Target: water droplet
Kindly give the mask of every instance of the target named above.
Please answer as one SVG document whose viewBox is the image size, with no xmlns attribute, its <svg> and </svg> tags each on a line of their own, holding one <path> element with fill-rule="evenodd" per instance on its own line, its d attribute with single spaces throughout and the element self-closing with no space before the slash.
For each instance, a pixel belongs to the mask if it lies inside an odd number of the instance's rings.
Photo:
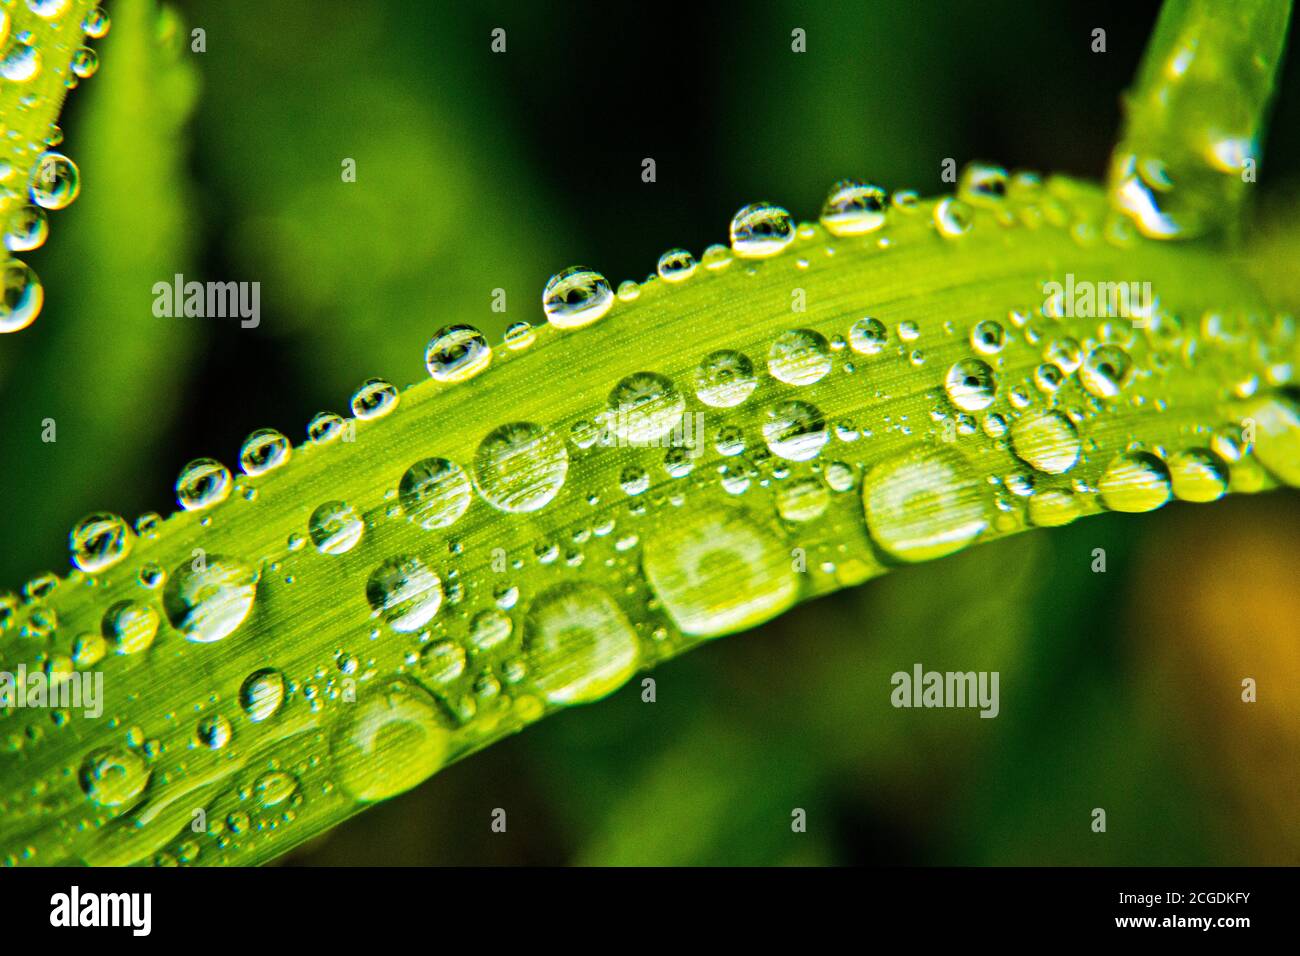
<svg viewBox="0 0 1300 956">
<path fill-rule="evenodd" d="M 660 278 L 667 282 L 680 282 L 690 278 L 696 270 L 697 264 L 692 254 L 688 251 L 681 249 L 673 249 L 663 254 L 660 258 L 657 265 L 657 272 Z"/>
<path fill-rule="evenodd" d="M 469 479 L 462 468 L 456 463 L 444 458 L 428 458 L 415 463 L 403 474 L 399 486 L 399 495 L 402 506 L 409 518 L 426 531 L 453 525 L 465 512 L 471 503 L 472 491 Z"/>
<path fill-rule="evenodd" d="M 1081 447 L 1081 440 L 1075 425 L 1063 412 L 1054 410 L 1023 418 L 1013 426 L 1012 441 L 1015 454 L 1028 464 L 1042 472 L 1055 475 L 1067 472 L 1077 463 Z"/>
<path fill-rule="evenodd" d="M 526 321 L 518 321 L 510 324 L 507 328 L 504 335 L 504 343 L 511 351 L 522 350 L 532 345 L 536 337 L 535 331 L 532 325 Z"/>
<path fill-rule="evenodd" d="M 1106 344 L 1093 349 L 1084 361 L 1080 370 L 1080 380 L 1087 391 L 1100 398 L 1112 398 L 1119 394 L 1130 378 L 1132 362 L 1127 352 L 1115 345 Z"/>
<path fill-rule="evenodd" d="M 311 443 L 319 445 L 328 444 L 342 437 L 345 427 L 345 423 L 341 416 L 332 412 L 319 412 L 309 422 L 307 426 L 308 439 Z"/>
<path fill-rule="evenodd" d="M 873 539 L 888 554 L 902 561 L 915 562 L 939 558 L 960 550 L 979 536 L 988 525 L 986 495 L 984 485 L 964 457 L 954 449 L 915 449 L 875 466 L 863 480 L 863 498 L 867 524 Z"/>
<path fill-rule="evenodd" d="M 885 224 L 887 195 L 882 188 L 846 178 L 834 184 L 823 206 L 819 221 L 834 236 L 849 236 L 865 234 L 877 230 Z"/>
<path fill-rule="evenodd" d="M 36 48 L 20 39 L 14 38 L 0 59 L 0 76 L 7 80 L 18 83 L 28 82 L 37 75 L 41 68 L 41 54 Z"/>
<path fill-rule="evenodd" d="M 367 802 L 385 799 L 412 788 L 430 776 L 442 766 L 448 754 L 450 735 L 443 723 L 436 702 L 428 692 L 408 680 L 399 679 L 370 691 L 355 705 L 345 708 L 345 716 L 336 726 L 331 739 L 332 761 L 339 785 L 356 800 Z"/>
<path fill-rule="evenodd" d="M 1032 524 L 1041 527 L 1053 527 L 1065 525 L 1074 521 L 1081 514 L 1081 508 L 1077 499 L 1069 489 L 1047 489 L 1033 494 L 1028 503 L 1028 516 Z"/>
<path fill-rule="evenodd" d="M 795 230 L 789 213 L 782 208 L 766 202 L 749 204 L 737 211 L 730 225 L 730 245 L 736 256 L 743 258 L 765 258 L 781 253 L 794 238 Z"/>
<path fill-rule="evenodd" d="M 99 66 L 98 56 L 92 48 L 82 46 L 74 54 L 70 64 L 73 73 L 80 79 L 85 79 L 93 76 Z"/>
<path fill-rule="evenodd" d="M 284 676 L 280 671 L 270 668 L 256 670 L 244 680 L 240 688 L 239 695 L 240 706 L 251 722 L 262 722 L 274 716 L 283 705 L 286 695 L 286 684 Z"/>
<path fill-rule="evenodd" d="M 339 555 L 351 551 L 362 539 L 365 529 L 365 523 L 353 506 L 342 500 L 332 500 L 319 505 L 311 514 L 308 524 L 309 536 L 319 552 L 326 555 Z"/>
<path fill-rule="evenodd" d="M 195 741 L 199 746 L 215 750 L 225 747 L 230 740 L 233 734 L 231 723 L 224 715 L 217 714 L 205 717 L 200 720 L 196 728 Z"/>
<path fill-rule="evenodd" d="M 1155 456 L 1146 452 L 1130 452 L 1117 457 L 1109 464 L 1098 485 L 1103 503 L 1111 510 L 1123 512 L 1146 512 L 1161 507 L 1169 500 L 1171 492 L 1171 481 L 1169 471 L 1165 463 Z"/>
<path fill-rule="evenodd" d="M 100 7 L 95 7 L 88 11 L 83 19 L 81 26 L 85 34 L 93 38 L 101 38 L 109 32 L 111 22 L 107 13 Z"/>
<path fill-rule="evenodd" d="M 188 640 L 198 643 L 210 643 L 218 641 L 233 633 L 247 618 L 255 602 L 258 575 L 253 569 L 236 559 L 209 555 L 204 561 L 182 562 L 171 574 L 163 593 L 163 607 L 171 625 Z"/>
<path fill-rule="evenodd" d="M 979 359 L 969 358 L 953 363 L 945 378 L 944 386 L 948 396 L 955 406 L 964 411 L 977 411 L 988 407 L 995 400 L 997 388 L 993 371 L 988 364 Z"/>
<path fill-rule="evenodd" d="M 543 309 L 551 325 L 563 329 L 578 328 L 596 322 L 608 313 L 614 302 L 614 295 L 608 282 L 601 274 L 582 266 L 573 266 L 559 272 L 548 281 L 543 292 Z"/>
<path fill-rule="evenodd" d="M 878 320 L 870 317 L 863 317 L 855 322 L 850 329 L 848 341 L 851 349 L 857 354 L 872 355 L 879 353 L 887 342 L 887 330 L 884 324 Z"/>
<path fill-rule="evenodd" d="M 710 353 L 704 357 L 695 371 L 694 378 L 696 395 L 703 404 L 718 408 L 734 407 L 743 403 L 753 392 L 757 384 L 751 359 L 739 352 L 725 349 Z"/>
<path fill-rule="evenodd" d="M 280 771 L 263 774 L 256 782 L 254 786 L 255 799 L 261 808 L 271 808 L 279 806 L 292 798 L 298 789 L 298 780 L 291 774 Z"/>
<path fill-rule="evenodd" d="M 1005 345 L 1005 332 L 1000 323 L 992 320 L 986 320 L 978 323 L 971 330 L 970 340 L 973 349 L 983 355 L 993 355 L 999 353 Z"/>
<path fill-rule="evenodd" d="M 824 513 L 829 502 L 829 493 L 825 485 L 817 477 L 805 477 L 784 482 L 779 487 L 776 494 L 776 507 L 779 515 L 787 521 L 798 522 L 808 522 L 820 517 Z"/>
<path fill-rule="evenodd" d="M 288 439 L 281 433 L 273 429 L 260 429 L 250 434 L 241 447 L 239 457 L 241 470 L 248 476 L 255 477 L 277 469 L 291 459 L 292 447 Z"/>
<path fill-rule="evenodd" d="M 86 757 L 79 770 L 78 779 L 82 791 L 95 803 L 104 806 L 117 807 L 131 802 L 143 792 L 150 779 L 150 772 L 141 756 L 131 750 L 106 748 L 92 752 Z"/>
<path fill-rule="evenodd" d="M 54 19 L 65 12 L 71 0 L 27 0 L 27 6 L 32 12 L 45 19 Z"/>
<path fill-rule="evenodd" d="M 768 368 L 773 377 L 786 384 L 805 387 L 818 381 L 831 371 L 832 361 L 828 342 L 819 332 L 807 329 L 797 329 L 784 332 L 773 342 L 768 354 Z"/>
<path fill-rule="evenodd" d="M 476 614 L 470 622 L 469 635 L 469 643 L 476 652 L 483 653 L 493 650 L 503 644 L 510 636 L 513 630 L 513 622 L 509 616 L 497 609 L 487 609 Z"/>
<path fill-rule="evenodd" d="M 1168 461 L 1172 489 L 1175 496 L 1181 500 L 1201 503 L 1215 501 L 1227 492 L 1229 475 L 1228 465 L 1209 449 L 1192 449 L 1174 454 Z"/>
<path fill-rule="evenodd" d="M 1300 403 L 1291 391 L 1276 393 L 1254 401 L 1247 408 L 1248 416 L 1255 424 L 1254 454 L 1267 470 L 1280 481 L 1292 487 L 1300 487 Z"/>
<path fill-rule="evenodd" d="M 771 527 L 740 507 L 713 507 L 680 518 L 657 529 L 643 547 L 643 572 L 680 631 L 689 635 L 714 637 L 747 629 L 773 617 L 790 607 L 799 595 L 799 580 L 789 549 Z"/>
<path fill-rule="evenodd" d="M 1045 350 L 1043 354 L 1044 361 L 1057 365 L 1067 375 L 1072 374 L 1082 365 L 1082 351 L 1078 341 L 1073 338 L 1067 337 L 1052 342 Z"/>
<path fill-rule="evenodd" d="M 44 298 L 43 287 L 35 272 L 24 263 L 15 259 L 7 259 L 0 268 L 0 333 L 18 332 L 30 325 L 40 313 Z"/>
<path fill-rule="evenodd" d="M 970 207 L 963 201 L 946 196 L 935 205 L 933 215 L 934 222 L 939 232 L 943 237 L 951 239 L 961 237 L 970 231 L 972 223 L 972 213 Z"/>
<path fill-rule="evenodd" d="M 634 465 L 629 465 L 621 472 L 619 480 L 620 487 L 626 494 L 634 496 L 644 493 L 650 486 L 650 478 L 648 473 L 641 467 Z"/>
<path fill-rule="evenodd" d="M 1006 197 L 1008 184 L 1008 175 L 1005 168 L 987 163 L 972 162 L 963 169 L 957 192 L 958 196 L 964 201 L 981 206 L 997 206 Z"/>
<path fill-rule="evenodd" d="M 654 442 L 670 433 L 679 424 L 686 402 L 669 378 L 654 372 L 641 371 L 624 378 L 610 392 L 604 419 L 608 428 L 623 440 L 634 445 Z"/>
<path fill-rule="evenodd" d="M 10 251 L 21 252 L 39 248 L 47 239 L 49 230 L 47 213 L 41 207 L 25 203 L 13 210 L 5 227 L 4 238 L 5 247 Z"/>
<path fill-rule="evenodd" d="M 444 594 L 441 579 L 416 557 L 398 555 L 387 560 L 372 572 L 366 586 L 366 596 L 372 608 L 386 620 L 390 627 L 399 632 L 411 632 L 419 629 L 435 616 L 442 604 Z"/>
<path fill-rule="evenodd" d="M 519 513 L 536 511 L 554 499 L 563 486 L 568 470 L 568 454 L 564 440 L 551 431 L 529 422 L 516 422 L 501 426 L 486 436 L 477 449 L 473 464 L 474 483 L 481 496 L 491 505 L 502 511 Z"/>
<path fill-rule="evenodd" d="M 69 542 L 73 562 L 79 568 L 89 574 L 99 573 L 113 566 L 127 556 L 135 538 L 122 517 L 109 513 L 94 513 L 84 518 L 72 528 Z"/>
<path fill-rule="evenodd" d="M 175 490 L 178 502 L 184 510 L 203 510 L 224 502 L 229 497 L 232 481 L 229 470 L 221 463 L 209 458 L 202 458 L 189 462 L 181 472 L 176 481 Z"/>
<path fill-rule="evenodd" d="M 768 410 L 762 429 L 764 440 L 769 450 L 779 457 L 793 461 L 805 461 L 816 457 L 829 440 L 829 435 L 823 415 L 816 406 L 800 401 L 790 401 L 779 404 Z"/>
<path fill-rule="evenodd" d="M 561 705 L 581 704 L 604 697 L 627 681 L 635 671 L 640 655 L 636 634 L 624 613 L 611 597 L 594 585 L 578 583 L 560 585 L 540 594 L 527 611 L 523 649 L 526 666 L 536 688 L 549 703 Z"/>
<path fill-rule="evenodd" d="M 437 381 L 447 383 L 463 381 L 473 377 L 487 368 L 492 359 L 492 350 L 486 339 L 478 329 L 467 325 L 452 325 L 439 330 L 427 345 L 425 356 L 426 366 L 431 377 Z"/>
<path fill-rule="evenodd" d="M 42 208 L 56 210 L 65 208 L 77 198 L 80 190 L 79 169 L 71 159 L 62 153 L 47 151 L 41 155 L 33 169 L 29 185 L 29 191 L 32 201 Z"/>
<path fill-rule="evenodd" d="M 372 378 L 363 383 L 351 397 L 350 406 L 353 414 L 357 419 L 370 420 L 381 418 L 393 411 L 399 403 L 399 393 L 391 383 L 377 378 Z"/>
<path fill-rule="evenodd" d="M 120 601 L 111 606 L 105 613 L 102 624 L 104 638 L 111 643 L 116 653 L 124 655 L 136 654 L 149 648 L 155 639 L 160 623 L 160 616 L 153 607 L 128 601 Z"/>
<path fill-rule="evenodd" d="M 440 641 L 425 647 L 420 656 L 420 664 L 425 680 L 437 686 L 449 684 L 457 679 L 464 673 L 466 665 L 466 652 L 461 645 L 452 641 Z"/>
</svg>

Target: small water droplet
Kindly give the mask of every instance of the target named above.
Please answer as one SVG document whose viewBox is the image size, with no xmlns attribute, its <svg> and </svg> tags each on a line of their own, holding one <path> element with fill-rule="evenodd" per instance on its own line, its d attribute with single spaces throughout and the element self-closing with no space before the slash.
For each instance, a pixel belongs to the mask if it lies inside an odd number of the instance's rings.
<svg viewBox="0 0 1300 956">
<path fill-rule="evenodd" d="M 703 358 L 695 370 L 694 379 L 696 394 L 699 400 L 707 406 L 719 408 L 734 407 L 743 403 L 752 393 L 758 384 L 751 360 L 740 352 L 725 349 L 710 353 Z"/>
<path fill-rule="evenodd" d="M 275 715 L 281 709 L 286 697 L 286 684 L 284 676 L 280 671 L 272 668 L 258 669 L 246 677 L 240 687 L 239 696 L 240 707 L 250 720 L 255 723 L 264 721 Z"/>
<path fill-rule="evenodd" d="M 786 384 L 805 387 L 818 381 L 831 371 L 832 361 L 828 342 L 819 332 L 807 329 L 797 329 L 784 332 L 774 340 L 768 354 L 768 368 L 773 377 Z"/>
<path fill-rule="evenodd" d="M 259 429 L 250 434 L 241 447 L 239 457 L 241 470 L 250 477 L 258 476 L 274 470 L 286 463 L 291 457 L 292 447 L 288 439 L 281 433 L 273 429 Z"/>
<path fill-rule="evenodd" d="M 988 364 L 979 359 L 967 358 L 952 364 L 945 378 L 944 386 L 948 396 L 955 406 L 964 411 L 978 411 L 988 407 L 995 400 L 997 388 L 994 373 Z"/>
<path fill-rule="evenodd" d="M 673 249 L 663 254 L 657 264 L 657 272 L 660 278 L 667 282 L 680 282 L 690 278 L 696 270 L 697 264 L 692 254 L 688 251 L 681 249 Z"/>
<path fill-rule="evenodd" d="M 370 420 L 381 418 L 393 411 L 399 403 L 399 393 L 392 384 L 382 379 L 372 378 L 363 383 L 351 397 L 350 406 L 353 414 L 357 419 Z"/>
</svg>

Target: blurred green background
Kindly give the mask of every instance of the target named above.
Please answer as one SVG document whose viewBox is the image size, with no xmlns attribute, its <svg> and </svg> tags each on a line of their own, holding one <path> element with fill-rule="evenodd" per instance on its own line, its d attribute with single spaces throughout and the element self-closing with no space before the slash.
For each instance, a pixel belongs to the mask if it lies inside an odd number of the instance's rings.
<svg viewBox="0 0 1300 956">
<path fill-rule="evenodd" d="M 423 378 L 422 347 L 439 326 L 474 323 L 498 341 L 507 321 L 540 321 L 539 292 L 552 272 L 581 261 L 617 280 L 646 276 L 663 250 L 723 241 L 732 211 L 762 197 L 811 220 L 831 182 L 846 175 L 936 194 L 944 157 L 1100 177 L 1120 122 L 1119 95 L 1133 75 L 1156 14 L 1155 3 L 887 2 L 732 3 L 693 8 L 426 0 L 186 2 L 161 16 L 153 0 L 116 0 L 98 74 L 72 93 L 62 121 L 66 149 L 82 167 L 83 196 L 53 220 L 48 245 L 26 258 L 46 283 L 46 310 L 31 329 L 0 339 L 0 587 L 16 588 L 35 571 L 67 569 L 66 529 L 89 510 L 170 512 L 179 466 L 204 454 L 232 463 L 245 434 L 275 426 L 299 442 L 315 411 L 344 409 L 354 387 L 375 374 L 403 385 Z M 290 855 L 294 864 L 565 863 L 707 864 L 928 863 L 1230 864 L 1300 862 L 1300 553 L 1300 501 L 1286 493 L 1115 516 L 996 543 L 813 603 L 752 633 L 717 642 L 657 671 L 658 703 L 642 704 L 635 681 L 602 703 L 563 714 L 450 769 Z M 930 670 L 999 670 L 1002 715 L 892 709 L 888 675 L 920 661 Z M 262 282 L 262 324 L 153 317 L 151 285 L 180 272 L 191 278 Z M 1286 69 L 1260 183 L 1260 206 L 1293 208 L 1300 175 L 1300 76 Z M 1259 704 L 1238 702 L 1244 676 L 1260 681 Z M 1092 808 L 1107 809 L 1108 833 L 1090 831 Z M 1108 550 L 1107 574 L 1089 571 L 1095 547 Z M 495 807 L 508 810 L 507 834 L 488 828 Z M 807 833 L 791 833 L 791 809 L 807 810 Z M 807 53 L 790 53 L 793 28 L 807 31 Z M 1093 28 L 1107 30 L 1107 53 L 1090 52 Z M 507 290 L 508 313 L 490 311 L 493 289 Z M 493 28 L 506 29 L 507 53 L 489 50 Z M 656 159 L 657 183 L 641 182 L 643 158 Z M 43 419 L 56 419 L 58 442 L 41 442 Z M 206 52 L 190 51 L 191 28 L 205 30 Z M 357 182 L 340 179 L 345 158 L 356 160 Z"/>
</svg>

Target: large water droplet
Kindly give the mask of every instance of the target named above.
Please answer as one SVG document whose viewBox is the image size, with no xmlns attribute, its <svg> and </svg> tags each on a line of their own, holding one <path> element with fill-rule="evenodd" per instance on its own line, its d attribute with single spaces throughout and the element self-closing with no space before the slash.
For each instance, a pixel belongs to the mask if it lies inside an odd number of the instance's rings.
<svg viewBox="0 0 1300 956">
<path fill-rule="evenodd" d="M 363 383 L 351 397 L 350 406 L 355 417 L 364 420 L 373 420 L 386 416 L 396 408 L 399 402 L 399 393 L 395 386 L 383 379 L 373 378 Z"/>
<path fill-rule="evenodd" d="M 365 521 L 349 503 L 339 500 L 332 500 L 319 505 L 311 514 L 308 524 L 309 535 L 314 545 L 321 554 L 338 555 L 351 551 L 361 540 L 365 531 Z"/>
<path fill-rule="evenodd" d="M 239 693 L 240 707 L 252 722 L 262 722 L 275 715 L 284 703 L 286 692 L 286 684 L 283 673 L 275 669 L 266 668 L 255 671 L 246 678 L 242 684 Z"/>
<path fill-rule="evenodd" d="M 149 648 L 155 639 L 160 623 L 160 616 L 153 607 L 129 601 L 120 601 L 111 606 L 106 612 L 102 621 L 102 631 L 105 638 L 113 647 L 116 653 L 124 655 L 137 654 Z"/>
<path fill-rule="evenodd" d="M 1079 372 L 1081 382 L 1087 391 L 1100 398 L 1111 398 L 1119 394 L 1130 378 L 1132 365 L 1132 360 L 1126 351 L 1118 346 L 1107 344 L 1093 349 L 1084 361 Z"/>
<path fill-rule="evenodd" d="M 821 224 L 834 236 L 849 236 L 865 234 L 881 228 L 886 222 L 887 195 L 882 188 L 846 178 L 834 184 L 823 206 L 820 218 Z"/>
<path fill-rule="evenodd" d="M 467 325 L 452 325 L 439 330 L 427 345 L 425 356 L 426 366 L 431 377 L 440 382 L 459 382 L 473 377 L 488 367 L 492 358 L 492 350 L 486 339 L 478 329 Z"/>
<path fill-rule="evenodd" d="M 1081 449 L 1081 441 L 1076 426 L 1063 412 L 1052 410 L 1041 414 L 1031 415 L 1017 422 L 1012 431 L 1013 448 L 1018 457 L 1038 470 L 1048 474 L 1063 474 L 1075 466 Z"/>
<path fill-rule="evenodd" d="M 958 361 L 951 366 L 945 378 L 944 386 L 949 398 L 956 407 L 964 411 L 977 411 L 987 408 L 995 400 L 997 388 L 994 373 L 988 364 L 979 359 L 969 358 Z"/>
<path fill-rule="evenodd" d="M 613 388 L 608 397 L 605 423 L 616 435 L 631 444 L 644 444 L 654 442 L 671 432 L 680 422 L 686 402 L 669 378 L 654 372 L 642 371 L 626 377 Z"/>
<path fill-rule="evenodd" d="M 772 529 L 742 509 L 715 507 L 678 519 L 662 527 L 644 544 L 643 566 L 646 577 L 679 629 L 686 634 L 711 637 L 743 630 L 776 616 L 794 603 L 800 588 L 790 551 Z"/>
<path fill-rule="evenodd" d="M 1131 452 L 1119 456 L 1110 463 L 1099 481 L 1098 487 L 1104 504 L 1109 509 L 1122 512 L 1147 512 L 1160 507 L 1169 500 L 1171 492 L 1171 481 L 1168 468 L 1162 460 L 1148 452 Z"/>
<path fill-rule="evenodd" d="M 272 471 L 286 463 L 291 458 L 292 446 L 286 436 L 273 429 L 260 429 L 250 434 L 241 447 L 239 455 L 240 466 L 244 473 L 253 477 Z"/>
<path fill-rule="evenodd" d="M 1255 426 L 1254 454 L 1268 471 L 1285 484 L 1300 488 L 1300 402 L 1292 391 L 1270 394 L 1253 402 L 1247 408 L 1248 418 Z"/>
<path fill-rule="evenodd" d="M 118 807 L 132 801 L 143 792 L 150 779 L 150 772 L 141 756 L 133 751 L 120 748 L 109 749 L 105 748 L 90 753 L 83 762 L 78 773 L 78 781 L 83 792 L 94 802 L 103 806 Z"/>
<path fill-rule="evenodd" d="M 864 355 L 874 355 L 881 351 L 887 340 L 887 330 L 884 324 L 875 318 L 865 317 L 856 321 L 850 329 L 848 341 L 851 349 L 856 353 Z"/>
<path fill-rule="evenodd" d="M 681 282 L 691 277 L 697 269 L 697 263 L 692 254 L 688 251 L 681 249 L 673 249 L 663 254 L 660 258 L 657 265 L 657 272 L 661 279 L 667 282 Z"/>
<path fill-rule="evenodd" d="M 31 200 L 42 208 L 57 210 L 67 207 L 78 197 L 80 189 L 80 178 L 78 166 L 66 155 L 53 151 L 47 151 L 40 156 L 32 171 L 29 186 Z"/>
<path fill-rule="evenodd" d="M 1191 449 L 1171 455 L 1168 464 L 1173 494 L 1181 500 L 1203 503 L 1214 501 L 1223 496 L 1228 490 L 1229 471 L 1226 463 L 1210 449 Z"/>
<path fill-rule="evenodd" d="M 725 349 L 707 354 L 697 368 L 694 376 L 696 395 L 702 403 L 711 407 L 724 408 L 740 405 L 751 395 L 757 384 L 751 359 L 739 352 Z"/>
<path fill-rule="evenodd" d="M 366 693 L 356 705 L 345 708 L 345 716 L 336 726 L 331 739 L 331 755 L 338 782 L 354 799 L 367 802 L 385 799 L 410 789 L 430 776 L 443 765 L 449 749 L 450 735 L 441 718 L 436 702 L 428 692 L 406 679 L 398 679 Z"/>
<path fill-rule="evenodd" d="M 17 252 L 28 251 L 42 246 L 49 234 L 48 219 L 45 210 L 36 205 L 24 204 L 13 210 L 5 226 L 4 235 L 5 246 L 8 250 Z"/>
<path fill-rule="evenodd" d="M 829 493 L 825 484 L 816 477 L 811 476 L 782 482 L 776 493 L 776 507 L 780 516 L 788 521 L 803 523 L 817 519 L 824 513 L 829 501 Z"/>
<path fill-rule="evenodd" d="M 231 488 L 231 476 L 229 470 L 221 463 L 209 458 L 195 460 L 186 465 L 177 478 L 175 489 L 178 502 L 184 510 L 203 510 L 219 504 L 228 498 Z"/>
<path fill-rule="evenodd" d="M 29 326 L 41 312 L 44 296 L 43 287 L 35 272 L 24 263 L 15 259 L 8 259 L 0 267 L 0 333 L 16 332 Z"/>
<path fill-rule="evenodd" d="M 639 658 L 639 647 L 635 632 L 617 603 L 601 589 L 590 584 L 578 583 L 557 586 L 541 594 L 529 608 L 526 618 L 523 654 L 534 684 L 548 702 L 563 705 L 585 703 L 605 696 L 623 684 L 635 671 Z"/>
<path fill-rule="evenodd" d="M 113 566 L 127 556 L 131 549 L 135 536 L 122 518 L 110 513 L 95 513 L 84 518 L 72 528 L 69 541 L 73 561 L 79 569 L 91 574 L 99 573 Z"/>
<path fill-rule="evenodd" d="M 258 576 L 254 569 L 234 558 L 207 555 L 205 560 L 183 562 L 171 574 L 163 592 L 163 606 L 171 625 L 187 639 L 199 643 L 209 643 L 221 640 L 235 631 L 247 618 L 255 602 Z"/>
<path fill-rule="evenodd" d="M 780 207 L 764 201 L 745 206 L 736 213 L 730 225 L 730 242 L 732 250 L 739 258 L 765 258 L 781 253 L 794 238 L 795 232 L 789 213 Z"/>
<path fill-rule="evenodd" d="M 444 458 L 428 458 L 415 463 L 403 475 L 399 485 L 400 502 L 409 518 L 426 531 L 448 526 L 456 522 L 470 506 L 472 494 L 469 478 L 458 464 Z"/>
<path fill-rule="evenodd" d="M 553 432 L 533 423 L 516 422 L 501 426 L 486 436 L 477 449 L 473 464 L 474 483 L 481 496 L 494 507 L 507 512 L 533 512 L 543 507 L 556 497 L 563 485 L 568 471 L 568 453 L 564 440 Z"/>
<path fill-rule="evenodd" d="M 0 76 L 7 80 L 17 83 L 25 83 L 34 78 L 40 71 L 42 62 L 40 53 L 35 47 L 20 39 L 15 38 L 0 58 Z"/>
<path fill-rule="evenodd" d="M 762 429 L 764 440 L 771 452 L 779 457 L 793 461 L 804 461 L 817 457 L 829 439 L 824 417 L 816 406 L 800 401 L 787 401 L 779 404 L 768 410 Z"/>
<path fill-rule="evenodd" d="M 874 466 L 863 481 L 863 499 L 867 523 L 873 539 L 887 553 L 900 560 L 914 562 L 934 559 L 959 551 L 979 536 L 988 525 L 986 493 L 982 481 L 962 455 L 954 449 L 916 449 Z"/>
<path fill-rule="evenodd" d="M 773 377 L 787 385 L 804 386 L 817 382 L 830 372 L 832 364 L 829 346 L 824 336 L 814 330 L 796 329 L 784 332 L 774 340 L 768 354 L 768 368 Z"/>
<path fill-rule="evenodd" d="M 441 579 L 416 557 L 398 555 L 388 559 L 373 571 L 366 585 L 366 596 L 371 606 L 395 631 L 408 632 L 418 630 L 436 615 L 443 601 L 444 593 Z"/>
<path fill-rule="evenodd" d="M 570 329 L 588 325 L 602 318 L 608 313 L 614 302 L 613 292 L 607 280 L 601 274 L 582 266 L 572 266 L 556 274 L 547 282 L 543 294 L 543 308 L 549 322 L 557 328 Z"/>
</svg>

